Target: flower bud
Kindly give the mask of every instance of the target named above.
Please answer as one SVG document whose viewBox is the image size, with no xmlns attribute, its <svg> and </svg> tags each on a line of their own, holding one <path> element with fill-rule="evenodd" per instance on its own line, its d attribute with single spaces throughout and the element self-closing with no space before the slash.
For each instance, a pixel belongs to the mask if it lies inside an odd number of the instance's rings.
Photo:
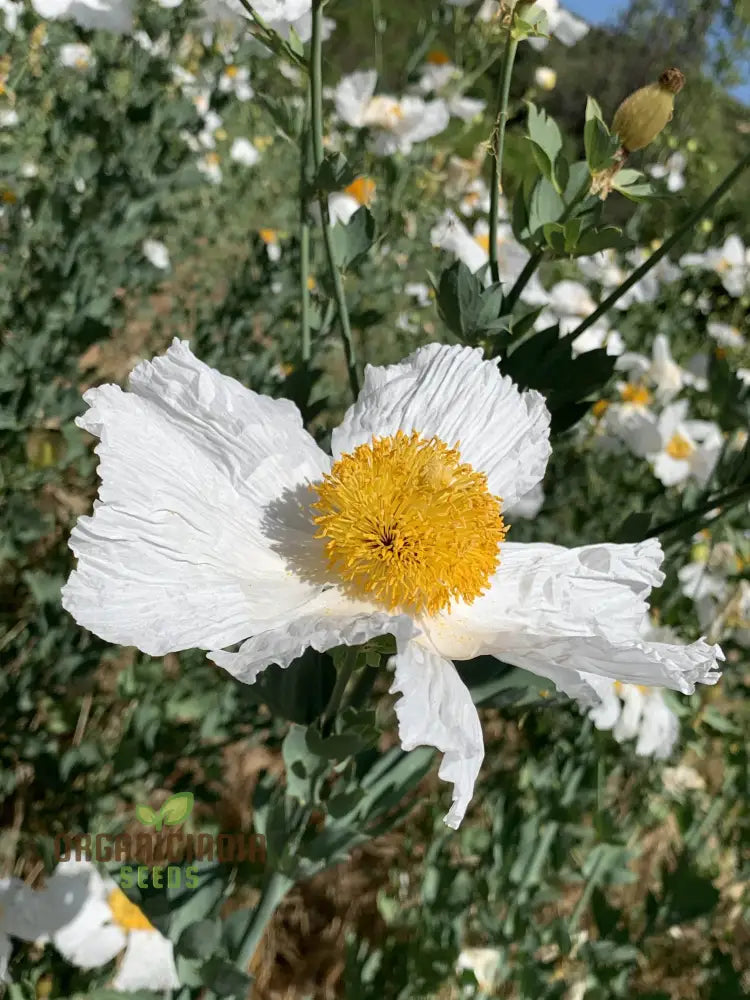
<svg viewBox="0 0 750 1000">
<path fill-rule="evenodd" d="M 615 113 L 611 130 L 618 135 L 625 150 L 631 152 L 644 148 L 656 138 L 672 117 L 675 96 L 684 86 L 685 78 L 679 69 L 671 68 L 664 71 L 657 82 L 639 89 L 624 100 Z"/>
</svg>

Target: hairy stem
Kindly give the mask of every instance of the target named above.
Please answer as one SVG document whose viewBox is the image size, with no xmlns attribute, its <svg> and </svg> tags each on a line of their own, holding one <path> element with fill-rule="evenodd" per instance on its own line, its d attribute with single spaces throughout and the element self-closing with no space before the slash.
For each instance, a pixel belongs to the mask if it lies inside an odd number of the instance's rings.
<svg viewBox="0 0 750 1000">
<path fill-rule="evenodd" d="M 492 138 L 492 166 L 490 188 L 489 235 L 489 259 L 493 284 L 499 282 L 499 268 L 497 244 L 500 188 L 502 180 L 502 168 L 511 78 L 518 43 L 509 27 L 503 58 L 503 63 L 498 96 L 498 108 Z"/>
</svg>

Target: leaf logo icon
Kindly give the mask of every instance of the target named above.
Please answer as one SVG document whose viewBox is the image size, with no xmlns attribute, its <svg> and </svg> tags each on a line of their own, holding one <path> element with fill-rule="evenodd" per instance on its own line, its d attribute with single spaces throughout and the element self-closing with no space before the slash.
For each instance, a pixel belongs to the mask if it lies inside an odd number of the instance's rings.
<svg viewBox="0 0 750 1000">
<path fill-rule="evenodd" d="M 147 805 L 137 804 L 135 810 L 136 816 L 140 822 L 147 826 L 153 826 L 157 834 L 161 831 L 163 826 L 174 826 L 183 822 L 191 813 L 194 803 L 194 795 L 190 792 L 182 792 L 174 795 L 165 801 L 157 813 Z"/>
</svg>

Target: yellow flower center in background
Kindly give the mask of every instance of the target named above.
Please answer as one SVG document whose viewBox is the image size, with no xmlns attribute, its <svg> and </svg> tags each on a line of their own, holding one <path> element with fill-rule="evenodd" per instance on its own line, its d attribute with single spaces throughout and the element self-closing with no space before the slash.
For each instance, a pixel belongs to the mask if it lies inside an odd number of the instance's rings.
<svg viewBox="0 0 750 1000">
<path fill-rule="evenodd" d="M 369 204 L 374 195 L 376 186 L 374 181 L 367 177 L 358 177 L 349 185 L 344 189 L 345 193 L 355 199 L 360 205 L 365 206 Z"/>
<path fill-rule="evenodd" d="M 232 64 L 225 67 L 225 74 L 231 79 L 235 78 L 238 74 L 239 70 L 237 66 Z"/>
<path fill-rule="evenodd" d="M 127 932 L 135 930 L 154 930 L 153 926 L 139 908 L 127 898 L 120 888 L 114 888 L 109 895 L 107 900 L 114 923 Z"/>
<path fill-rule="evenodd" d="M 624 402 L 632 403 L 638 406 L 647 406 L 651 401 L 651 395 L 648 389 L 642 385 L 627 383 L 620 391 L 621 397 Z"/>
<path fill-rule="evenodd" d="M 450 62 L 450 57 L 443 50 L 437 49 L 433 49 L 427 54 L 426 61 L 428 64 L 435 65 L 444 65 Z"/>
<path fill-rule="evenodd" d="M 691 442 L 677 431 L 670 439 L 665 448 L 666 453 L 675 460 L 683 460 L 689 457 L 695 449 Z"/>
<path fill-rule="evenodd" d="M 485 252 L 489 252 L 489 233 L 481 233 L 473 237 L 475 241 Z"/>
<path fill-rule="evenodd" d="M 325 539 L 329 566 L 358 594 L 365 594 L 388 607 L 435 614 L 458 598 L 470 603 L 485 590 L 499 562 L 499 547 L 507 532 L 501 514 L 501 501 L 489 492 L 486 476 L 461 461 L 459 451 L 436 438 L 425 439 L 415 432 L 407 434 L 400 430 L 395 436 L 376 438 L 340 458 L 320 483 L 313 488 L 319 497 L 312 507 L 319 530 L 316 537 Z"/>
<path fill-rule="evenodd" d="M 607 410 L 609 406 L 609 402 L 604 399 L 600 399 L 595 402 L 592 407 L 592 412 L 595 417 L 599 418 L 604 415 Z"/>
<path fill-rule="evenodd" d="M 258 232 L 262 241 L 267 245 L 275 244 L 278 240 L 278 231 L 271 228 L 261 228 Z"/>
</svg>

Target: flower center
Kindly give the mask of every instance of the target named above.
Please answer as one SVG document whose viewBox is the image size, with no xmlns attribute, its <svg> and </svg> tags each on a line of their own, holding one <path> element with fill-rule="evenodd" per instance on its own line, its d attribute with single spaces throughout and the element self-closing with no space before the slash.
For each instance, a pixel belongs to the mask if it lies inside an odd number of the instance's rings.
<svg viewBox="0 0 750 1000">
<path fill-rule="evenodd" d="M 429 51 L 426 58 L 426 62 L 431 65 L 444 65 L 450 62 L 450 57 L 442 49 L 434 49 Z"/>
<path fill-rule="evenodd" d="M 231 65 L 226 66 L 225 71 L 226 76 L 232 79 L 236 78 L 240 69 L 234 64 L 229 64 Z"/>
<path fill-rule="evenodd" d="M 367 594 L 390 609 L 398 607 L 435 614 L 459 598 L 469 604 L 486 589 L 499 561 L 499 547 L 507 532 L 501 513 L 501 501 L 489 492 L 486 476 L 460 460 L 460 453 L 437 438 L 426 439 L 399 430 L 395 436 L 376 438 L 341 457 L 315 489 L 318 498 L 311 508 L 318 513 L 313 519 L 319 530 L 316 537 L 325 539 L 329 565 L 355 592 Z"/>
<path fill-rule="evenodd" d="M 651 401 L 651 395 L 648 389 L 644 386 L 627 382 L 620 391 L 621 397 L 624 402 L 628 402 L 638 406 L 647 406 Z"/>
<path fill-rule="evenodd" d="M 404 113 L 399 103 L 396 99 L 384 96 L 376 96 L 371 99 L 364 118 L 366 124 L 387 129 L 395 128 L 404 117 Z"/>
<path fill-rule="evenodd" d="M 356 179 L 344 189 L 346 193 L 356 200 L 361 206 L 367 206 L 373 198 L 375 191 L 375 182 L 367 177 L 363 176 Z"/>
<path fill-rule="evenodd" d="M 665 448 L 666 453 L 675 460 L 683 460 L 689 457 L 695 449 L 691 442 L 678 432 L 675 432 L 667 444 Z"/>
<path fill-rule="evenodd" d="M 109 895 L 107 900 L 114 923 L 126 932 L 137 930 L 154 930 L 153 926 L 139 908 L 127 898 L 120 888 L 114 888 Z"/>
<path fill-rule="evenodd" d="M 489 252 L 489 233 L 481 233 L 474 236 L 475 241 L 485 252 Z"/>
</svg>

